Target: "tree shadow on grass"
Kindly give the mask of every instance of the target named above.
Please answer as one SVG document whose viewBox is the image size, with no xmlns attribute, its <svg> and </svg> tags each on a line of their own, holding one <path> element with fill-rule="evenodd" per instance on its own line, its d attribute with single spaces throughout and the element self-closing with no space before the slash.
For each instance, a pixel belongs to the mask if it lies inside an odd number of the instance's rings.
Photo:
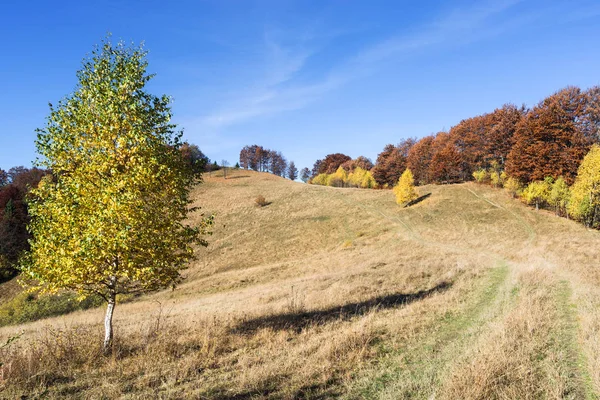
<svg viewBox="0 0 600 400">
<path fill-rule="evenodd" d="M 298 333 L 309 326 L 316 325 L 322 325 L 337 320 L 349 320 L 356 316 L 366 315 L 369 311 L 376 309 L 386 309 L 393 308 L 413 302 L 424 298 L 435 293 L 444 291 L 448 289 L 452 286 L 452 282 L 444 281 L 432 288 L 412 293 L 398 293 L 380 296 L 365 301 L 349 303 L 344 305 L 320 310 L 291 312 L 245 320 L 232 329 L 232 333 L 243 334 L 250 334 L 260 329 L 266 328 L 270 328 L 274 330 L 291 330 Z"/>
<path fill-rule="evenodd" d="M 230 179 L 235 179 L 250 178 L 250 175 L 237 175 L 233 176 L 229 176 L 227 177 L 228 181 Z"/>
<path fill-rule="evenodd" d="M 416 199 L 409 202 L 404 205 L 405 208 L 416 204 L 426 199 L 431 196 L 432 193 L 428 193 L 426 194 L 421 196 Z"/>
</svg>

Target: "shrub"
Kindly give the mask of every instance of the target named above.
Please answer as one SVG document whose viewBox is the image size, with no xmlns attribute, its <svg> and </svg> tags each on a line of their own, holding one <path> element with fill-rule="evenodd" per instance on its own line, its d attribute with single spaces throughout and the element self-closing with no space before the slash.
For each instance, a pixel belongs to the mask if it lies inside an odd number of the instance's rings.
<svg viewBox="0 0 600 400">
<path fill-rule="evenodd" d="M 310 182 L 311 183 L 317 185 L 321 185 L 326 186 L 327 184 L 328 178 L 328 174 L 323 173 L 314 177 Z"/>
<path fill-rule="evenodd" d="M 555 213 L 558 215 L 568 215 L 566 211 L 568 207 L 571 195 L 570 190 L 564 179 L 560 176 L 552 185 L 549 194 L 548 199 L 548 203 L 555 208 Z"/>
<path fill-rule="evenodd" d="M 16 296 L 11 300 L 5 303 L 0 306 L 0 326 L 19 324 L 34 321 L 45 318 L 66 314 L 78 310 L 82 310 L 100 306 L 103 304 L 103 299 L 98 296 L 91 296 L 81 299 L 74 293 L 70 292 L 66 292 L 59 294 L 38 296 L 31 293 L 23 292 Z"/>
<path fill-rule="evenodd" d="M 328 176 L 327 180 L 327 184 L 328 186 L 339 187 L 345 187 L 348 180 L 348 173 L 340 166 L 338 168 L 335 173 Z"/>
<path fill-rule="evenodd" d="M 262 195 L 260 195 L 256 197 L 255 202 L 257 206 L 262 207 L 266 206 L 271 203 L 266 201 L 265 197 Z"/>
<path fill-rule="evenodd" d="M 536 209 L 540 209 L 538 207 L 547 201 L 550 189 L 549 181 L 534 181 L 529 184 L 523 191 L 521 195 L 523 199 L 526 203 L 531 205 L 535 204 Z"/>
<path fill-rule="evenodd" d="M 487 171 L 483 169 L 479 169 L 479 170 L 473 172 L 473 174 L 472 174 L 474 178 L 477 183 L 484 183 L 487 179 L 488 178 Z"/>
<path fill-rule="evenodd" d="M 492 171 L 489 175 L 489 178 L 491 186 L 498 188 L 503 186 L 503 185 L 506 180 L 507 174 L 506 176 L 505 172 Z"/>
<path fill-rule="evenodd" d="M 511 194 L 513 198 L 520 196 L 522 189 L 522 184 L 516 179 L 512 177 L 507 177 L 509 178 L 505 180 L 504 184 L 504 188 Z"/>
</svg>

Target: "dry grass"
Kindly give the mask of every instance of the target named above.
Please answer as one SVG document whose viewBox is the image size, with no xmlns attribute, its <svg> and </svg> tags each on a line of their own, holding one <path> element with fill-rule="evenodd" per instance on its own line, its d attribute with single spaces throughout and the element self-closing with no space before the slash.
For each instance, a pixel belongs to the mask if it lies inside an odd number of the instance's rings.
<svg viewBox="0 0 600 400">
<path fill-rule="evenodd" d="M 454 399 L 492 399 L 583 398 L 585 393 L 576 374 L 570 367 L 573 360 L 569 360 L 569 331 L 564 329 L 565 320 L 561 318 L 560 301 L 559 296 L 560 286 L 550 272 L 539 269 L 522 273 L 515 288 L 516 302 L 500 319 L 489 324 L 479 343 L 470 350 L 449 374 L 441 391 L 441 398 Z"/>
<path fill-rule="evenodd" d="M 117 307 L 115 317 L 117 340 L 112 357 L 100 357 L 102 309 L 84 311 L 19 326 L 0 328 L 0 341 L 22 330 L 25 336 L 1 352 L 0 397 L 59 398 L 77 396 L 89 398 L 393 398 L 575 398 L 600 392 L 600 274 L 598 267 L 600 237 L 574 223 L 528 209 L 502 192 L 470 184 L 426 187 L 432 196 L 407 209 L 396 206 L 392 192 L 303 185 L 266 174 L 233 170 L 227 181 L 215 172 L 193 194 L 204 211 L 216 214 L 216 226 L 208 248 L 199 250 L 199 259 L 187 272 L 187 280 L 176 290 L 156 293 Z M 269 207 L 256 207 L 255 200 L 260 193 L 270 200 Z"/>
</svg>

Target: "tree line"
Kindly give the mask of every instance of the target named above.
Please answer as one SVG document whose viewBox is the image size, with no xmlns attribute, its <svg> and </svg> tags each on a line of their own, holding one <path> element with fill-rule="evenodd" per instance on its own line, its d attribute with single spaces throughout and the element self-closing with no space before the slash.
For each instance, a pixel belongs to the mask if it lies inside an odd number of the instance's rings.
<svg viewBox="0 0 600 400">
<path fill-rule="evenodd" d="M 286 177 L 292 180 L 296 180 L 298 177 L 298 170 L 293 160 L 288 163 L 288 162 L 281 152 L 265 148 L 259 145 L 246 145 L 241 149 L 239 157 L 239 164 L 241 168 L 248 169 L 260 172 L 268 172 L 281 177 Z"/>
<path fill-rule="evenodd" d="M 49 174 L 47 170 L 35 168 L 30 169 L 22 166 L 17 166 L 5 171 L 0 168 L 0 282 L 14 277 L 17 273 L 17 265 L 19 258 L 23 252 L 29 250 L 29 240 L 31 236 L 27 230 L 27 225 L 30 220 L 26 199 L 30 189 L 36 187 L 44 175 Z"/>
<path fill-rule="evenodd" d="M 525 184 L 518 179 L 508 175 L 505 171 L 499 171 L 496 165 L 487 170 L 481 169 L 474 172 L 473 176 L 476 182 L 482 184 L 489 184 L 494 187 L 504 187 L 513 197 L 521 199 L 525 203 L 536 208 L 546 208 L 552 210 L 558 216 L 574 219 L 591 228 L 600 228 L 600 148 L 599 144 L 594 144 L 579 166 L 571 186 L 563 176 L 556 178 L 548 175 L 541 180 L 535 180 Z"/>
<path fill-rule="evenodd" d="M 593 144 L 600 142 L 600 87 L 596 86 L 586 90 L 575 87 L 567 87 L 552 94 L 529 109 L 524 106 L 518 107 L 512 104 L 507 104 L 491 112 L 463 120 L 447 132 L 442 132 L 419 139 L 406 139 L 396 146 L 390 144 L 379 154 L 372 173 L 380 185 L 393 186 L 402 172 L 407 168 L 411 170 L 418 184 L 463 182 L 473 179 L 473 172 L 493 168 L 503 172 L 524 184 L 549 177 L 556 179 L 561 176 L 569 184 L 573 183 L 580 163 Z"/>
<path fill-rule="evenodd" d="M 316 161 L 308 179 L 308 183 L 342 187 L 393 188 L 399 193 L 398 184 L 403 173 L 410 172 L 410 180 L 420 185 L 466 182 L 471 180 L 505 188 L 514 196 L 535 207 L 549 207 L 559 215 L 575 218 L 590 227 L 600 228 L 600 188 L 600 142 L 600 86 L 595 86 L 585 90 L 571 85 L 554 93 L 530 108 L 507 104 L 490 112 L 463 120 L 449 130 L 418 139 L 408 138 L 395 145 L 386 145 L 373 164 L 365 157 L 352 158 L 342 153 L 334 153 Z M 357 170 L 363 176 L 368 176 L 375 182 L 367 184 L 358 184 L 352 173 Z"/>
<path fill-rule="evenodd" d="M 474 171 L 492 168 L 504 172 L 524 184 L 549 177 L 556 179 L 561 176 L 569 184 L 573 183 L 580 163 L 593 144 L 600 142 L 600 87 L 596 86 L 585 90 L 572 86 L 555 92 L 531 108 L 507 104 L 490 112 L 463 120 L 449 130 L 426 136 L 418 140 L 412 138 L 404 139 L 398 145 L 387 144 L 379 154 L 374 165 L 367 163 L 360 167 L 370 171 L 379 188 L 391 188 L 396 184 L 404 170 L 410 169 L 417 184 L 421 185 L 433 183 L 453 183 L 473 180 Z M 335 173 L 340 166 L 352 160 L 349 156 L 339 153 L 334 153 L 316 161 L 311 172 L 312 182 L 317 175 Z M 346 164 L 343 169 L 350 171 Z M 365 160 L 365 156 L 356 159 Z"/>
</svg>

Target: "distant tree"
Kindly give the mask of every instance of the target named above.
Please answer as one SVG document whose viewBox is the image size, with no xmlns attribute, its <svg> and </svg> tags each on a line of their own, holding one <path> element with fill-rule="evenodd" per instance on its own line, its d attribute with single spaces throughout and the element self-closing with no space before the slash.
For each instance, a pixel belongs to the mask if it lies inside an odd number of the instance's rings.
<svg viewBox="0 0 600 400">
<path fill-rule="evenodd" d="M 414 175 L 415 180 L 420 186 L 431 182 L 429 168 L 434 154 L 433 149 L 434 136 L 427 136 L 416 142 L 409 151 L 407 159 L 407 167 Z"/>
<path fill-rule="evenodd" d="M 345 187 L 348 179 L 348 173 L 340 166 L 339 166 L 335 173 L 331 174 L 328 175 L 327 182 L 327 186 L 338 187 Z"/>
<path fill-rule="evenodd" d="M 390 172 L 392 162 L 397 161 L 397 159 L 399 154 L 396 148 L 393 144 L 387 144 L 384 148 L 382 152 L 378 154 L 375 165 L 373 168 L 372 173 L 374 177 L 378 184 L 383 185 L 393 186 L 397 181 L 399 177 L 394 178 L 393 173 Z M 401 172 L 397 173 L 400 174 Z"/>
<path fill-rule="evenodd" d="M 433 154 L 429 166 L 429 170 L 428 174 L 431 181 L 438 183 L 451 183 L 460 181 L 463 177 L 463 161 L 458 149 L 449 134 L 444 132 L 440 132 L 436 136 L 431 146 L 431 150 Z"/>
<path fill-rule="evenodd" d="M 575 91 L 567 88 L 545 99 L 536 106 L 518 123 L 515 133 L 515 143 L 508 156 L 506 164 L 506 170 L 508 174 L 524 182 L 543 180 L 547 175 L 555 178 L 562 176 L 568 184 L 572 183 L 577 173 L 577 167 L 587 152 L 592 143 L 578 127 L 578 119 L 583 106 L 580 95 Z"/>
<path fill-rule="evenodd" d="M 242 168 L 246 169 L 250 169 L 251 159 L 252 155 L 250 151 L 249 146 L 246 146 L 241 149 L 239 157 L 239 162 Z"/>
<path fill-rule="evenodd" d="M 479 169 L 472 173 L 474 178 L 477 183 L 482 183 L 486 182 L 489 178 L 488 173 L 485 169 Z"/>
<path fill-rule="evenodd" d="M 322 173 L 324 174 L 319 174 L 311 179 L 310 183 L 317 185 L 327 186 L 328 184 L 329 175 Z"/>
<path fill-rule="evenodd" d="M 287 175 L 290 180 L 295 181 L 298 177 L 298 171 L 295 165 L 294 161 L 291 161 L 288 167 Z"/>
<path fill-rule="evenodd" d="M 29 250 L 29 240 L 31 237 L 26 227 L 30 220 L 27 205 L 25 200 L 29 191 L 38 186 L 38 183 L 47 172 L 37 168 L 21 168 L 13 169 L 12 178 L 12 182 L 0 187 L 0 282 L 4 279 L 10 278 L 16 275 L 18 261 L 23 252 Z"/>
<path fill-rule="evenodd" d="M 108 304 L 105 321 L 104 349 L 108 350 L 113 338 L 112 318 L 118 294 L 146 292 L 175 285 L 181 278 L 180 271 L 193 256 L 194 245 L 207 245 L 201 236 L 211 224 L 211 219 L 201 219 L 197 227 L 187 226 L 186 221 L 189 203 L 189 190 L 195 178 L 179 153 L 181 134 L 174 132 L 168 96 L 155 97 L 146 91 L 145 86 L 152 76 L 147 74 L 146 52 L 139 48 L 131 48 L 106 42 L 95 48 L 77 75 L 78 83 L 73 94 L 61 101 L 56 108 L 51 105 L 47 126 L 39 131 L 36 144 L 44 165 L 53 171 L 52 177 L 46 176 L 34 190 L 29 204 L 32 220 L 29 227 L 32 234 L 31 248 L 23 262 L 23 275 L 46 292 L 68 289 L 84 294 L 94 293 L 104 298 Z"/>
<path fill-rule="evenodd" d="M 378 155 L 375 166 L 372 169 L 372 174 L 378 184 L 392 186 L 396 184 L 403 171 L 407 168 L 407 160 L 410 150 L 417 141 L 414 139 L 410 138 L 402 141 L 396 146 L 389 144 L 385 146 L 382 152 Z"/>
<path fill-rule="evenodd" d="M 518 124 L 526 113 L 525 107 L 518 107 L 512 104 L 506 104 L 501 108 L 497 109 L 491 114 L 492 124 L 488 127 L 485 133 L 484 150 L 483 156 L 485 167 L 491 166 L 492 162 L 496 162 L 504 170 L 506 160 L 511 149 L 514 144 L 514 135 Z"/>
<path fill-rule="evenodd" d="M 536 210 L 539 210 L 539 206 L 547 202 L 549 195 L 552 183 L 548 180 L 544 181 L 536 181 L 532 182 L 523 190 L 521 195 L 524 201 L 528 204 L 535 204 Z"/>
<path fill-rule="evenodd" d="M 501 166 L 496 160 L 492 160 L 491 165 L 488 172 L 491 186 L 494 187 L 502 187 L 505 179 L 506 179 L 506 174 L 501 170 Z"/>
<path fill-rule="evenodd" d="M 506 158 L 513 144 L 513 137 L 517 124 L 523 116 L 524 108 L 518 108 L 510 103 L 490 113 L 484 114 L 463 120 L 451 129 L 449 133 L 453 142 L 461 156 L 461 180 L 467 180 L 476 169 L 488 169 L 494 162 L 503 170 Z"/>
<path fill-rule="evenodd" d="M 184 142 L 179 149 L 182 156 L 187 165 L 191 168 L 193 172 L 199 176 L 205 171 L 206 167 L 210 162 L 209 158 L 201 151 L 197 145 Z"/>
<path fill-rule="evenodd" d="M 0 187 L 2 187 L 8 184 L 9 182 L 9 177 L 7 172 L 2 169 L 0 169 Z"/>
<path fill-rule="evenodd" d="M 320 163 L 318 172 L 321 173 L 331 174 L 335 173 L 342 164 L 347 161 L 351 161 L 351 157 L 341 153 L 333 153 L 335 154 L 330 154 L 326 156 L 324 160 Z"/>
<path fill-rule="evenodd" d="M 490 130 L 493 125 L 493 119 L 491 114 L 484 114 L 463 120 L 459 123 L 451 128 L 447 136 L 438 134 L 437 141 L 443 136 L 445 141 L 455 147 L 457 153 L 460 154 L 460 165 L 457 171 L 457 179 L 466 180 L 471 177 L 474 170 L 479 168 L 486 169 L 485 158 L 485 150 L 486 132 Z M 451 146 L 445 144 L 442 146 L 438 146 L 436 153 L 443 151 L 445 146 Z"/>
<path fill-rule="evenodd" d="M 316 160 L 314 164 L 311 172 L 311 176 L 314 177 L 315 177 L 321 173 L 322 172 L 318 172 L 321 170 L 321 166 L 323 162 L 323 160 L 319 159 L 320 160 Z"/>
<path fill-rule="evenodd" d="M 256 170 L 254 171 L 269 172 L 282 177 L 287 176 L 287 162 L 284 156 L 278 151 L 267 149 L 258 145 L 252 145 L 250 146 L 245 146 L 240 152 L 240 164 L 242 168 Z"/>
<path fill-rule="evenodd" d="M 240 169 L 240 165 L 239 162 L 236 162 L 235 167 L 234 165 L 234 169 Z"/>
<path fill-rule="evenodd" d="M 16 275 L 17 269 L 17 263 L 23 251 L 29 248 L 28 241 L 30 236 L 26 228 L 29 221 L 28 211 L 24 199 L 25 193 L 13 184 L 9 184 L 0 188 L 0 282 Z"/>
<path fill-rule="evenodd" d="M 373 168 L 373 164 L 369 158 L 362 156 L 360 156 L 355 159 L 347 161 L 341 164 L 341 167 L 345 169 L 349 173 L 353 172 L 356 168 L 360 168 L 367 171 L 371 170 Z"/>
<path fill-rule="evenodd" d="M 593 142 L 596 143 L 600 142 L 600 86 L 593 86 L 583 93 L 584 99 L 584 105 L 582 115 L 579 119 L 580 128 L 588 139 Z"/>
<path fill-rule="evenodd" d="M 310 170 L 306 167 L 304 167 L 300 172 L 300 178 L 305 184 L 310 178 L 311 174 Z"/>
<path fill-rule="evenodd" d="M 555 210 L 556 215 L 563 215 L 568 216 L 567 211 L 571 195 L 570 190 L 564 179 L 560 176 L 552 185 L 549 192 L 548 197 L 548 202 Z"/>
<path fill-rule="evenodd" d="M 371 172 L 364 169 L 360 167 L 356 167 L 352 173 L 350 173 L 347 179 L 347 185 L 352 187 L 365 188 L 377 188 L 377 183 L 371 173 Z"/>
<path fill-rule="evenodd" d="M 520 195 L 520 194 L 522 190 L 522 184 L 516 179 L 512 177 L 508 177 L 504 185 L 505 190 L 510 193 L 513 198 L 515 198 Z"/>
<path fill-rule="evenodd" d="M 414 179 L 412 174 L 410 170 L 406 169 L 403 173 L 399 179 L 397 186 L 394 187 L 394 193 L 396 196 L 396 200 L 397 204 L 404 204 L 409 202 L 418 198 L 418 194 L 414 186 Z"/>
<path fill-rule="evenodd" d="M 277 176 L 284 177 L 287 173 L 288 165 L 287 167 L 287 162 L 284 156 L 280 152 L 270 151 L 270 157 L 269 155 L 270 163 L 270 172 Z"/>
<path fill-rule="evenodd" d="M 255 145 L 245 146 L 240 152 L 239 160 L 242 168 L 247 169 L 251 169 L 255 171 L 264 171 L 268 165 L 269 157 L 269 151 L 265 149 L 261 146 Z"/>
<path fill-rule="evenodd" d="M 223 170 L 223 175 L 225 180 L 227 176 L 227 167 L 229 166 L 229 162 L 227 160 L 223 159 L 221 161 L 221 166 Z"/>
<path fill-rule="evenodd" d="M 584 159 L 579 167 L 575 182 L 571 188 L 571 195 L 568 207 L 568 212 L 576 219 L 582 222 L 589 227 L 599 228 L 600 219 L 600 146 L 594 145 Z"/>
<path fill-rule="evenodd" d="M 8 174 L 9 181 L 12 182 L 20 175 L 25 173 L 29 170 L 26 167 L 22 166 L 17 166 L 9 169 Z"/>
</svg>

